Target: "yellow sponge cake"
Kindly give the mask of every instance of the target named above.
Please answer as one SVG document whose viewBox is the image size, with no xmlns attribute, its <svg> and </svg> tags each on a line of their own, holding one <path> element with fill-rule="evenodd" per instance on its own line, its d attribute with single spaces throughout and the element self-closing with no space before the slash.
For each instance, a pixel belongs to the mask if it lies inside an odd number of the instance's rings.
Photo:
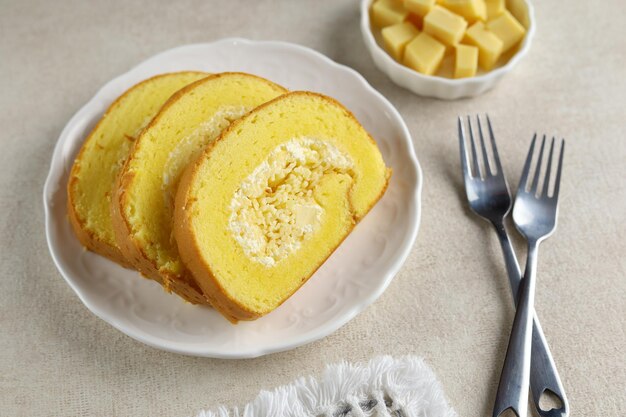
<svg viewBox="0 0 626 417">
<path fill-rule="evenodd" d="M 130 266 L 116 244 L 110 216 L 110 199 L 112 188 L 118 173 L 129 152 L 135 138 L 171 95 L 181 88 L 208 75 L 200 72 L 181 72 L 155 76 L 134 86 L 112 103 L 85 141 L 73 165 L 67 186 L 69 219 L 77 237 L 87 249 L 105 256 L 125 266 Z"/>
<path fill-rule="evenodd" d="M 333 252 L 384 193 L 391 173 L 385 164 L 376 143 L 348 110 L 331 98 L 308 92 L 293 92 L 270 101 L 233 123 L 185 170 L 176 195 L 174 231 L 180 255 L 196 281 L 215 308 L 231 321 L 255 319 L 274 310 L 299 288 Z"/>
<path fill-rule="evenodd" d="M 285 89 L 263 78 L 241 73 L 222 73 L 205 78 L 186 87 L 175 94 L 142 132 L 118 177 L 116 189 L 112 200 L 111 209 L 116 239 L 123 253 L 140 272 L 162 283 L 166 289 L 179 293 L 195 282 L 181 260 L 172 234 L 175 192 L 181 175 L 185 167 L 232 122 L 259 105 L 285 93 Z M 219 175 L 228 175 L 228 169 Z M 254 147 L 252 141 L 249 146 Z"/>
</svg>

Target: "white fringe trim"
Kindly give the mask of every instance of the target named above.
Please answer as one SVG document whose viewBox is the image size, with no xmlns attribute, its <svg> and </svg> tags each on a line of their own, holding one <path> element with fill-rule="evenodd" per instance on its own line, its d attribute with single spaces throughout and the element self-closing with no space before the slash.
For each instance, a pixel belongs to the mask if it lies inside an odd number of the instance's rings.
<svg viewBox="0 0 626 417">
<path fill-rule="evenodd" d="M 337 364 L 329 365 L 319 380 L 310 376 L 300 378 L 290 384 L 276 388 L 270 391 L 261 391 L 256 399 L 244 406 L 241 412 L 238 408 L 229 409 L 223 406 L 213 411 L 202 411 L 196 417 L 390 417 L 457 417 L 456 413 L 448 404 L 441 386 L 434 373 L 421 358 L 410 356 L 395 358 L 388 356 L 379 356 L 366 363 L 351 364 L 344 361 Z"/>
</svg>

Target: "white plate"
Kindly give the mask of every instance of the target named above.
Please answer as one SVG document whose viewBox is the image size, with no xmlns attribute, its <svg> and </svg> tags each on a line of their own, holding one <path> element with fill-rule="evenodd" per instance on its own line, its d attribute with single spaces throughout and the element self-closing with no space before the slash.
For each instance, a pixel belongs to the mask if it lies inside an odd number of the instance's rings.
<svg viewBox="0 0 626 417">
<path fill-rule="evenodd" d="M 382 294 L 408 255 L 417 234 L 420 216 L 420 196 L 422 176 L 407 127 L 394 107 L 356 72 L 302 46 L 280 42 L 261 42 L 238 39 L 225 39 L 212 43 L 183 46 L 158 54 L 105 85 L 69 122 L 62 132 L 54 151 L 49 175 L 44 188 L 47 240 L 54 262 L 63 276 L 85 305 L 95 314 L 129 336 L 154 347 L 189 355 L 226 358 L 247 358 L 290 349 L 325 337 L 349 321 Z M 176 296 L 165 293 L 159 285 L 82 248 L 73 233 L 66 217 L 66 184 L 71 165 L 85 137 L 112 101 L 131 86 L 155 74 L 181 70 L 198 70 L 210 72 L 243 71 L 265 77 L 292 90 L 309 90 L 324 93 L 337 99 L 350 109 L 377 141 L 387 165 L 393 168 L 393 176 L 386 194 L 346 240 L 308 282 L 278 309 L 259 320 L 232 325 L 210 308 L 189 305 Z"/>
</svg>

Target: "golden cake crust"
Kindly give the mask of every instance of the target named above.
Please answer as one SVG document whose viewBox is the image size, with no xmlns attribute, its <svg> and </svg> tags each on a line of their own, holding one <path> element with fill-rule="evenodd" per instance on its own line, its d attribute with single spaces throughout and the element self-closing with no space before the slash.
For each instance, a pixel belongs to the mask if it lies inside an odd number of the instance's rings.
<svg viewBox="0 0 626 417">
<path fill-rule="evenodd" d="M 140 244 L 134 241 L 131 234 L 131 230 L 126 218 L 122 214 L 121 208 L 125 202 L 126 197 L 124 191 L 126 182 L 132 180 L 130 175 L 123 176 L 119 174 L 114 189 L 116 190 L 115 196 L 112 200 L 111 209 L 113 225 L 118 245 L 125 259 L 144 276 L 157 282 L 162 285 L 167 292 L 173 292 L 177 294 L 187 301 L 193 304 L 210 304 L 200 288 L 190 274 L 174 277 L 165 277 L 149 259 L 143 251 Z"/>
<path fill-rule="evenodd" d="M 212 299 L 199 286 L 188 269 L 181 274 L 171 274 L 160 270 L 155 262 L 146 253 L 141 243 L 133 238 L 130 222 L 126 216 L 123 209 L 128 204 L 126 191 L 132 183 L 134 174 L 128 171 L 127 167 L 131 162 L 135 152 L 142 144 L 142 134 L 137 138 L 134 149 L 118 175 L 111 203 L 111 209 L 112 219 L 116 240 L 124 257 L 139 271 L 144 275 L 160 283 L 166 290 L 175 292 L 190 302 L 196 304 L 213 304 Z M 250 74 L 229 72 L 210 75 L 186 86 L 174 94 L 163 106 L 160 111 L 145 128 L 144 132 L 148 130 L 162 118 L 166 110 L 172 106 L 188 92 L 204 82 L 233 74 L 239 74 L 255 78 L 284 91 L 283 87 L 263 78 Z"/>
<path fill-rule="evenodd" d="M 85 227 L 85 223 L 80 218 L 77 212 L 74 202 L 73 182 L 78 179 L 72 175 L 68 184 L 68 199 L 67 210 L 68 218 L 76 236 L 80 243 L 86 248 L 91 251 L 99 254 L 127 268 L 132 268 L 131 264 L 124 256 L 119 248 L 108 243 L 100 239 L 93 233 Z"/>
<path fill-rule="evenodd" d="M 123 100 L 135 91 L 145 85 L 159 78 L 172 75 L 171 74 L 160 74 L 142 81 L 136 84 L 119 96 L 107 109 L 96 125 L 91 131 L 83 143 L 80 150 L 73 163 L 67 186 L 68 201 L 67 206 L 67 212 L 69 221 L 79 242 L 90 251 L 97 253 L 125 267 L 129 268 L 133 266 L 126 258 L 119 248 L 101 239 L 92 231 L 87 228 L 85 220 L 81 218 L 76 205 L 76 183 L 79 181 L 77 176 L 80 169 L 80 163 L 83 159 L 88 143 L 94 140 L 94 135 L 105 120 L 107 116 L 118 108 Z M 188 74 L 205 74 L 197 71 L 187 71 Z M 126 138 L 131 141 L 135 138 Z"/>
<path fill-rule="evenodd" d="M 220 136 L 205 149 L 197 160 L 186 168 L 178 186 L 175 203 L 174 226 L 174 235 L 178 245 L 180 255 L 183 261 L 204 293 L 210 301 L 212 306 L 231 322 L 236 323 L 241 320 L 245 321 L 254 320 L 262 316 L 228 295 L 213 272 L 211 267 L 205 261 L 191 222 L 193 218 L 185 205 L 189 202 L 193 202 L 193 197 L 190 196 L 191 188 L 203 160 L 210 158 L 215 145 L 225 137 L 230 131 L 235 130 L 248 118 L 258 111 L 287 96 L 307 96 L 320 98 L 343 109 L 348 117 L 359 123 L 354 115 L 335 99 L 317 93 L 302 91 L 294 91 L 278 97 L 259 106 L 247 115 L 234 122 L 222 132 Z M 352 224 L 349 231 L 343 238 L 315 267 L 313 273 L 300 279 L 300 284 L 281 303 L 285 301 L 307 281 L 347 237 L 356 225 L 371 209 L 384 194 L 388 186 L 391 175 L 391 169 L 387 168 L 385 184 L 378 196 L 374 199 L 361 218 L 357 218 L 353 215 Z M 368 132 L 367 136 L 372 143 L 376 143 Z"/>
</svg>

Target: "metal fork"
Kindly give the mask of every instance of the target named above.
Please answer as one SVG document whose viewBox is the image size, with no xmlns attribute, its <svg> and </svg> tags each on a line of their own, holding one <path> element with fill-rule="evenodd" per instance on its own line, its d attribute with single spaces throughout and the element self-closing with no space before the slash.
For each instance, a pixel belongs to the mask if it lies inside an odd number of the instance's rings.
<svg viewBox="0 0 626 417">
<path fill-rule="evenodd" d="M 462 167 L 467 197 L 472 211 L 490 222 L 495 228 L 503 253 L 513 298 L 517 305 L 521 273 L 520 268 L 511 244 L 503 221 L 511 209 L 511 198 L 507 182 L 501 164 L 490 119 L 486 116 L 488 130 L 494 163 L 489 162 L 480 118 L 476 117 L 483 161 L 483 166 L 479 162 L 470 116 L 467 118 L 471 150 L 471 164 L 465 144 L 466 137 L 463 120 L 459 117 L 458 125 Z M 530 381 L 533 404 L 538 414 L 543 417 L 569 417 L 569 406 L 566 396 L 540 324 L 538 319 L 535 315 L 532 339 L 531 374 Z M 557 397 L 561 404 L 560 409 L 542 410 L 540 406 L 540 398 L 546 390 L 550 391 Z"/>
<path fill-rule="evenodd" d="M 524 277 L 520 285 L 518 304 L 496 398 L 493 416 L 498 416 L 506 410 L 511 409 L 521 416 L 527 416 L 528 389 L 530 369 L 532 322 L 537 265 L 538 245 L 551 235 L 556 228 L 558 201 L 564 151 L 564 142 L 562 140 L 553 192 L 549 192 L 550 180 L 555 139 L 552 141 L 545 171 L 542 190 L 538 188 L 546 139 L 544 134 L 532 182 L 528 182 L 530 168 L 533 160 L 536 137 L 536 133 L 532 141 L 520 181 L 513 212 L 515 225 L 528 242 L 527 262 Z"/>
</svg>

